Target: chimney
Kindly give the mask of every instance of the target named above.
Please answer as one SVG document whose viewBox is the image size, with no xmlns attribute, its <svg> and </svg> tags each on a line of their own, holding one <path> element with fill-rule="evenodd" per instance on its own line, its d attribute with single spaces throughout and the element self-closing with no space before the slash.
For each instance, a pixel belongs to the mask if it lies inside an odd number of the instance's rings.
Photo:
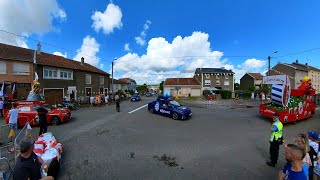
<svg viewBox="0 0 320 180">
<path fill-rule="evenodd" d="M 37 49 L 36 53 L 39 54 L 41 54 L 41 46 L 40 41 L 37 45 Z"/>
<path fill-rule="evenodd" d="M 85 58 L 81 57 L 81 65 L 84 65 L 84 59 Z"/>
<path fill-rule="evenodd" d="M 298 59 L 297 58 L 296 63 L 298 63 Z"/>
</svg>

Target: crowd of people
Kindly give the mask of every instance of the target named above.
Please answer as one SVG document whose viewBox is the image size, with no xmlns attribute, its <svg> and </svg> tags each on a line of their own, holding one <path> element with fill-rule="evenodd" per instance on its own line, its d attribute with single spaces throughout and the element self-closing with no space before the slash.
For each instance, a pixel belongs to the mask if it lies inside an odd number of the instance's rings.
<svg viewBox="0 0 320 180">
<path fill-rule="evenodd" d="M 284 146 L 285 156 L 287 163 L 279 173 L 279 180 L 320 180 L 320 157 L 319 134 L 316 132 L 309 132 L 306 134 L 302 133 L 297 135 L 295 139 L 295 143 L 288 144 L 284 140 L 282 132 L 283 132 L 283 125 L 279 119 L 279 114 L 275 113 L 273 116 L 273 120 L 274 122 L 271 129 L 270 146 L 269 153 L 270 151 L 270 160 L 266 163 L 268 166 L 275 167 L 278 160 L 280 144 Z"/>
</svg>

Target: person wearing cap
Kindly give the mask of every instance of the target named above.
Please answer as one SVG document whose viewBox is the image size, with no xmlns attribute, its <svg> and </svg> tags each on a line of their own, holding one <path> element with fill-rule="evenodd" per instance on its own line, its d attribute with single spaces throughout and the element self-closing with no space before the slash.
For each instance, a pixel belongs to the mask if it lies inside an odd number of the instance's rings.
<svg viewBox="0 0 320 180">
<path fill-rule="evenodd" d="M 274 113 L 273 116 L 273 122 L 271 130 L 270 145 L 269 151 L 270 155 L 270 162 L 269 160 L 266 164 L 269 166 L 275 167 L 275 166 L 277 163 L 278 158 L 279 154 L 279 146 L 282 144 L 283 140 L 283 136 L 282 132 L 283 128 L 283 124 L 281 123 L 279 119 L 280 115 L 276 113 Z"/>
<path fill-rule="evenodd" d="M 44 178 L 41 177 L 41 168 L 46 170 L 49 168 L 48 167 L 44 161 L 33 152 L 34 146 L 34 142 L 29 136 L 25 136 L 19 143 L 20 153 L 16 159 L 16 163 L 13 174 L 13 179 L 16 180 L 29 180 L 27 179 L 34 180 L 40 180 L 38 179 L 45 180 L 53 180 L 53 176 L 48 176 Z"/>
</svg>

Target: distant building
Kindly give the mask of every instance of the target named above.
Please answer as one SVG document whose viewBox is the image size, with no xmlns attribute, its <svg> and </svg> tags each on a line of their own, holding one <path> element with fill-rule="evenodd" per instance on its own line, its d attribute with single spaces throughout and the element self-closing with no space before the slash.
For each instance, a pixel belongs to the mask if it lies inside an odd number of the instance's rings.
<svg viewBox="0 0 320 180">
<path fill-rule="evenodd" d="M 130 78 L 120 78 L 119 80 L 127 83 L 129 92 L 131 90 L 135 91 L 137 86 L 137 85 L 136 81 Z"/>
<path fill-rule="evenodd" d="M 113 88 L 114 92 L 118 92 L 120 90 L 124 91 L 128 90 L 128 86 L 127 82 L 120 80 L 114 79 L 113 82 Z"/>
<path fill-rule="evenodd" d="M 176 96 L 176 95 L 184 97 L 189 97 L 187 96 L 195 97 L 199 97 L 202 95 L 201 88 L 201 83 L 195 78 L 167 78 L 164 83 L 164 91 L 166 91 L 168 90 L 172 96 Z"/>
<path fill-rule="evenodd" d="M 247 90 L 251 87 L 255 87 L 255 89 L 260 89 L 261 87 L 262 82 L 263 78 L 263 76 L 259 73 L 246 73 L 240 80 L 240 89 L 243 90 Z"/>
<path fill-rule="evenodd" d="M 194 78 L 195 78 L 200 82 L 202 91 L 204 90 L 213 88 L 225 90 L 234 90 L 234 73 L 232 70 L 228 70 L 223 67 L 221 68 L 197 68 L 195 72 Z"/>
</svg>

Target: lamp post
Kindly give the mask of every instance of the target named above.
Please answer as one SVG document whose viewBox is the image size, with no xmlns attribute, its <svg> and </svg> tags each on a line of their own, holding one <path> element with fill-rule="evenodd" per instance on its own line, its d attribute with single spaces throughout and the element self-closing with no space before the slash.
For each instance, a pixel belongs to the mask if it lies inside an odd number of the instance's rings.
<svg viewBox="0 0 320 180">
<path fill-rule="evenodd" d="M 111 90 L 112 96 L 114 94 L 114 90 L 113 85 L 114 75 L 113 71 L 114 61 L 118 60 L 116 59 L 118 58 L 114 58 L 114 60 L 112 62 L 112 75 L 111 84 L 111 88 L 112 92 Z"/>
<path fill-rule="evenodd" d="M 272 57 L 270 56 L 268 56 L 268 74 L 266 75 L 270 76 L 270 62 Z M 271 54 L 275 54 L 279 52 L 277 51 L 276 51 Z"/>
</svg>

